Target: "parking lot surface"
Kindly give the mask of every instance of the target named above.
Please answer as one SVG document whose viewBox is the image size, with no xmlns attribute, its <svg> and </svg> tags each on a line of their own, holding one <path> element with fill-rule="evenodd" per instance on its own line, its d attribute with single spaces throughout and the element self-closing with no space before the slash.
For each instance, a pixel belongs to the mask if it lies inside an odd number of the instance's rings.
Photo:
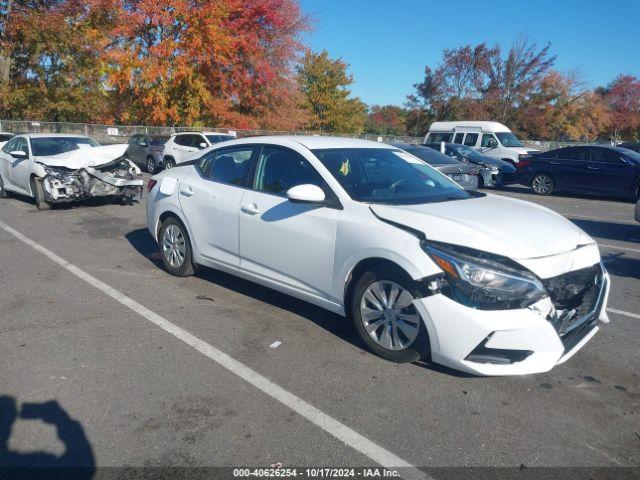
<svg viewBox="0 0 640 480">
<path fill-rule="evenodd" d="M 188 278 L 171 277 L 159 267 L 158 250 L 144 225 L 144 200 L 128 207 L 98 201 L 38 213 L 31 201 L 16 196 L 0 200 L 0 396 L 17 406 L 53 401 L 81 426 L 87 445 L 79 460 L 99 466 L 265 466 L 279 462 L 286 466 L 377 466 L 376 460 L 399 459 L 416 468 L 477 466 L 490 467 L 627 467 L 640 466 L 640 225 L 633 220 L 633 203 L 615 200 L 564 196 L 536 197 L 520 186 L 493 192 L 539 203 L 564 215 L 596 239 L 612 279 L 609 320 L 589 344 L 566 363 L 545 374 L 503 378 L 477 378 L 433 365 L 392 364 L 366 352 L 346 320 L 313 306 L 243 280 L 208 269 Z M 18 456 L 37 450 L 62 454 L 66 449 L 49 425 L 27 418 L 16 418 L 7 445 Z M 226 354 L 237 363 L 222 365 L 219 354 Z"/>
</svg>

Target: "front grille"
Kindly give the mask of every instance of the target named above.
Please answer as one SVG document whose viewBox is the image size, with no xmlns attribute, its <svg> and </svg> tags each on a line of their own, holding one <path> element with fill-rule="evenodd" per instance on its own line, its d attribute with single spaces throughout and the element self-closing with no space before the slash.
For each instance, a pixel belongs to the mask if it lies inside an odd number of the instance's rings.
<svg viewBox="0 0 640 480">
<path fill-rule="evenodd" d="M 595 317 L 598 309 L 598 304 L 604 285 L 604 273 L 601 265 L 597 264 L 590 267 L 561 275 L 542 281 L 556 309 L 554 317 L 550 319 L 556 330 L 562 339 L 571 332 L 586 324 L 590 324 Z"/>
</svg>

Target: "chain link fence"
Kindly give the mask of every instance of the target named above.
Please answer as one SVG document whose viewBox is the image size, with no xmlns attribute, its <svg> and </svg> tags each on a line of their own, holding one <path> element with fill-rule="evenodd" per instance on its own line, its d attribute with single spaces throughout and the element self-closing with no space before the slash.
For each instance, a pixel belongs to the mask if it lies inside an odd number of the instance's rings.
<svg viewBox="0 0 640 480">
<path fill-rule="evenodd" d="M 394 142 L 422 143 L 423 137 L 400 136 L 365 134 L 356 135 L 352 134 L 334 134 L 325 132 L 291 131 L 257 130 L 213 128 L 205 127 L 173 127 L 139 126 L 108 125 L 80 123 L 0 120 L 0 131 L 16 133 L 47 133 L 76 134 L 89 136 L 102 144 L 127 143 L 129 138 L 134 134 L 143 133 L 159 135 L 168 135 L 182 131 L 202 131 L 222 133 L 234 132 L 238 137 L 245 137 L 271 135 L 338 135 L 344 137 L 356 138 L 384 142 Z"/>
<path fill-rule="evenodd" d="M 235 132 L 238 137 L 262 136 L 267 135 L 335 135 L 343 137 L 356 138 L 382 142 L 403 142 L 417 144 L 423 143 L 424 137 L 367 134 L 339 134 L 324 132 L 293 131 L 257 130 L 198 127 L 172 127 L 112 125 L 60 122 L 0 120 L 0 132 L 25 133 L 60 133 L 86 135 L 103 144 L 127 143 L 129 138 L 134 134 L 143 133 L 159 135 L 168 135 L 182 131 L 202 131 L 224 133 Z M 531 141 L 522 141 L 526 147 L 543 151 L 570 145 L 585 145 L 581 142 Z"/>
</svg>

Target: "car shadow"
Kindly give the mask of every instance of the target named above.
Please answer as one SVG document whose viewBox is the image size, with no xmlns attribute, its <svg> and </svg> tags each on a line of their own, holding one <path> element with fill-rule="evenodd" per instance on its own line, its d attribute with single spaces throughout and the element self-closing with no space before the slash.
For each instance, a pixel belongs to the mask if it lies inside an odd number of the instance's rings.
<svg viewBox="0 0 640 480">
<path fill-rule="evenodd" d="M 609 274 L 619 277 L 625 277 L 635 279 L 640 279 L 640 259 L 630 257 L 624 253 L 609 253 L 607 254 L 602 254 L 602 260 Z"/>
<path fill-rule="evenodd" d="M 204 267 L 197 270 L 196 276 L 201 279 L 292 313 L 306 318 L 335 336 L 361 350 L 373 355 L 358 336 L 351 322 L 347 321 L 342 317 L 312 304 L 269 288 L 218 270 Z M 125 234 L 125 238 L 138 253 L 146 258 L 158 268 L 163 268 L 158 246 L 147 229 L 140 228 Z M 417 366 L 437 373 L 464 378 L 477 378 L 474 376 L 432 363 L 427 360 L 413 363 Z"/>
<path fill-rule="evenodd" d="M 640 223 L 635 224 L 588 220 L 575 218 L 571 218 L 571 215 L 566 216 L 577 226 L 593 237 L 604 239 L 634 243 L 640 243 Z"/>
<path fill-rule="evenodd" d="M 94 452 L 81 424 L 69 416 L 56 400 L 52 400 L 40 403 L 18 403 L 15 398 L 7 395 L 0 395 L 0 473 L 3 478 L 37 479 L 50 478 L 63 478 L 73 480 L 87 480 L 93 478 L 96 472 Z M 60 455 L 45 451 L 23 452 L 10 450 L 10 439 L 15 422 L 27 420 L 38 420 L 55 428 L 58 438 L 65 446 L 64 453 Z"/>
<path fill-rule="evenodd" d="M 88 198 L 83 200 L 65 203 L 60 203 L 54 204 L 50 207 L 53 211 L 74 210 L 78 208 L 92 208 L 113 205 L 134 205 L 141 202 L 141 198 L 137 196 L 125 203 L 123 203 L 118 199 L 107 197 Z M 11 199 L 33 206 L 35 209 L 35 200 L 28 196 L 11 192 L 9 195 Z"/>
<path fill-rule="evenodd" d="M 483 189 L 489 191 L 494 190 L 498 192 L 512 193 L 526 195 L 536 198 L 569 198 L 592 200 L 596 200 L 608 202 L 618 202 L 634 204 L 635 200 L 630 199 L 630 198 L 588 194 L 569 192 L 555 192 L 547 197 L 536 194 L 530 187 L 525 186 L 517 184 L 519 185 L 500 186 L 486 189 Z"/>
</svg>

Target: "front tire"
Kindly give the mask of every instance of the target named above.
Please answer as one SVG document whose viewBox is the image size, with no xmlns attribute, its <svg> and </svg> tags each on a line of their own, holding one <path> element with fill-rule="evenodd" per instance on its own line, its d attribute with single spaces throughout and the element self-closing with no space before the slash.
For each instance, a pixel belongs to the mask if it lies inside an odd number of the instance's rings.
<svg viewBox="0 0 640 480">
<path fill-rule="evenodd" d="M 31 188 L 34 198 L 37 210 L 42 211 L 51 209 L 51 204 L 45 200 L 44 195 L 44 190 L 42 186 L 41 178 L 32 177 L 31 182 Z"/>
<path fill-rule="evenodd" d="M 398 270 L 390 268 L 373 268 L 363 274 L 355 283 L 350 300 L 350 316 L 361 339 L 372 352 L 387 360 L 398 363 L 415 362 L 427 356 L 429 343 L 427 330 L 422 319 L 413 304 L 413 297 L 410 292 L 412 280 Z"/>
<path fill-rule="evenodd" d="M 151 174 L 151 175 L 155 174 L 157 166 L 153 157 L 148 157 L 147 159 L 146 166 L 147 172 Z"/>
<path fill-rule="evenodd" d="M 173 275 L 181 277 L 193 275 L 194 269 L 192 251 L 189 238 L 186 229 L 180 221 L 173 217 L 169 217 L 163 223 L 159 232 L 158 241 L 161 251 L 163 264 L 166 270 Z"/>
<path fill-rule="evenodd" d="M 4 187 L 4 183 L 2 178 L 0 175 L 0 198 L 5 198 L 9 195 Z"/>
<path fill-rule="evenodd" d="M 555 183 L 552 177 L 545 173 L 537 173 L 532 179 L 531 183 L 531 187 L 535 193 L 539 195 L 546 196 L 550 195 L 554 191 L 555 187 Z"/>
</svg>

